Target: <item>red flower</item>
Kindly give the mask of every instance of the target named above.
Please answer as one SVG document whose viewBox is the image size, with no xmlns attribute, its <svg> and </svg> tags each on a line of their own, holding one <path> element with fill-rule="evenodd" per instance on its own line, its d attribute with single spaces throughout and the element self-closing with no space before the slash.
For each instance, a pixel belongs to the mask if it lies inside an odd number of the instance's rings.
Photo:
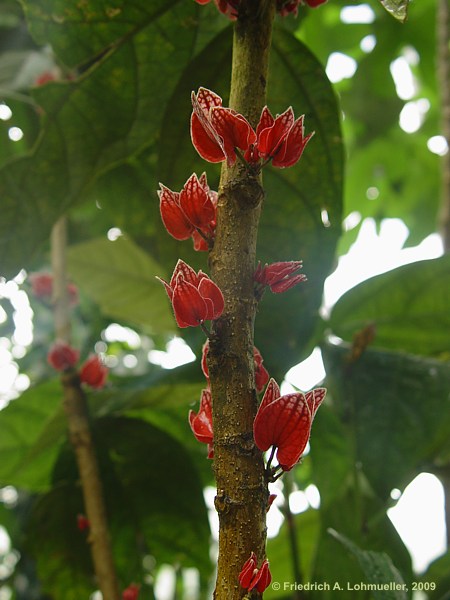
<svg viewBox="0 0 450 600">
<path fill-rule="evenodd" d="M 48 362 L 56 371 L 64 371 L 73 367 L 79 361 L 79 351 L 73 348 L 68 344 L 64 342 L 58 341 L 51 347 L 47 357 Z"/>
<path fill-rule="evenodd" d="M 295 272 L 302 268 L 302 261 L 289 261 L 285 262 L 278 262 L 268 265 L 267 262 L 263 268 L 259 261 L 253 277 L 255 281 L 259 284 L 258 296 L 261 296 L 265 286 L 269 286 L 273 293 L 281 293 L 286 291 L 301 282 L 307 279 L 304 274 L 300 274 L 294 275 Z"/>
<path fill-rule="evenodd" d="M 38 272 L 29 274 L 29 279 L 33 295 L 38 298 L 48 302 L 51 302 L 53 294 L 53 276 L 51 273 L 41 272 Z M 67 293 L 70 306 L 75 306 L 78 302 L 78 288 L 72 283 L 67 283 Z"/>
<path fill-rule="evenodd" d="M 80 381 L 94 388 L 102 388 L 105 384 L 108 374 L 108 368 L 103 363 L 101 359 L 98 355 L 93 355 L 88 358 L 82 366 L 79 373 Z"/>
<path fill-rule="evenodd" d="M 207 178 L 204 172 L 198 180 L 196 173 L 190 176 L 180 193 L 174 192 L 160 183 L 158 194 L 160 201 L 160 211 L 163 222 L 169 234 L 178 240 L 184 240 L 193 237 L 195 250 L 209 250 L 208 240 L 212 242 L 214 237 L 216 220 L 217 192 L 211 191 L 207 183 Z"/>
<path fill-rule="evenodd" d="M 269 567 L 269 563 L 266 558 L 259 569 L 257 567 L 257 557 L 253 551 L 252 551 L 249 559 L 244 564 L 239 576 L 239 582 L 241 586 L 249 591 L 256 589 L 259 593 L 263 593 L 270 583 L 271 581 L 271 575 Z"/>
<path fill-rule="evenodd" d="M 263 365 L 263 359 L 258 349 L 254 346 L 254 354 L 255 376 L 255 386 L 258 393 L 262 391 L 269 379 L 269 374 Z M 207 356 L 209 349 L 209 341 L 207 340 L 203 346 L 202 351 L 202 357 L 201 364 L 202 370 L 206 378 L 209 379 L 209 372 L 207 362 Z"/>
<path fill-rule="evenodd" d="M 259 156 L 266 160 L 272 160 L 273 167 L 289 167 L 295 164 L 300 158 L 306 145 L 314 134 L 314 132 L 305 137 L 303 123 L 304 115 L 295 120 L 293 109 L 290 107 L 283 113 L 274 118 L 266 105 L 263 110 L 257 128 L 257 142 L 254 148 L 247 153 L 246 158 L 253 161 Z"/>
<path fill-rule="evenodd" d="M 201 395 L 199 412 L 196 413 L 190 409 L 188 417 L 190 426 L 197 440 L 208 445 L 208 458 L 213 458 L 214 453 L 213 448 L 213 435 L 212 412 L 212 399 L 210 389 L 203 389 Z"/>
<path fill-rule="evenodd" d="M 254 421 L 254 437 L 256 445 L 260 450 L 265 451 L 274 445 L 277 449 L 277 457 L 279 464 L 284 471 L 290 470 L 299 460 L 309 439 L 312 423 L 316 412 L 325 397 L 326 392 L 325 388 L 317 388 L 305 394 L 299 392 L 280 396 L 279 385 L 271 378 Z"/>
<path fill-rule="evenodd" d="M 218 286 L 201 270 L 197 273 L 183 261 L 179 259 L 169 283 L 157 277 L 163 284 L 171 301 L 178 327 L 198 326 L 209 320 L 215 320 L 222 314 L 224 307 L 224 298 Z"/>
<path fill-rule="evenodd" d="M 232 109 L 222 107 L 222 99 L 212 91 L 201 87 L 196 94 L 192 91 L 193 112 L 191 118 L 191 136 L 192 142 L 200 156 L 209 162 L 221 162 L 226 159 L 228 164 L 232 165 L 236 160 L 236 147 L 246 152 L 256 140 L 256 135 L 247 120 L 241 115 Z"/>
<path fill-rule="evenodd" d="M 90 522 L 85 515 L 81 514 L 77 514 L 77 527 L 80 531 L 84 531 L 90 528 Z"/>
<path fill-rule="evenodd" d="M 122 600 L 137 600 L 138 597 L 140 592 L 140 585 L 132 583 L 127 588 L 123 590 L 122 595 Z"/>
<path fill-rule="evenodd" d="M 235 20 L 238 16 L 238 12 L 237 10 L 240 4 L 240 0 L 215 0 L 216 5 L 219 11 L 228 16 L 231 20 Z M 194 0 L 198 3 L 202 5 L 207 4 L 211 1 L 209 0 Z"/>
</svg>

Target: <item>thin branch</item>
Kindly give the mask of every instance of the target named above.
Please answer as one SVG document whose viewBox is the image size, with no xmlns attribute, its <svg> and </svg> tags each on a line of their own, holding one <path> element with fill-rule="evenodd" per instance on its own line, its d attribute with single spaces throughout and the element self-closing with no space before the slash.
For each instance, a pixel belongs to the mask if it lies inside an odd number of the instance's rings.
<svg viewBox="0 0 450 600">
<path fill-rule="evenodd" d="M 76 458 L 81 484 L 86 514 L 90 524 L 89 542 L 96 575 L 104 600 L 120 600 L 119 586 L 115 570 L 110 539 L 107 524 L 105 504 L 96 455 L 90 427 L 86 398 L 80 386 L 78 375 L 73 372 L 64 373 L 61 378 L 64 396 L 63 402 L 68 424 L 69 436 Z M 57 339 L 70 343 L 70 310 L 67 290 L 66 259 L 67 235 L 66 218 L 62 217 L 53 227 L 51 238 L 51 251 L 53 275 L 53 298 L 55 331 Z"/>
</svg>

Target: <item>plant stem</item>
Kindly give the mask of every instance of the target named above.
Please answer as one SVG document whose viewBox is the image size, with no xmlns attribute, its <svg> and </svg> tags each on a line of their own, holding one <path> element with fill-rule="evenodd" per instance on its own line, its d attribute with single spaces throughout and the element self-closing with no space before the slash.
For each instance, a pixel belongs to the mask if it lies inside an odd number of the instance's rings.
<svg viewBox="0 0 450 600">
<path fill-rule="evenodd" d="M 260 179 L 248 173 L 244 165 L 238 161 L 231 167 L 223 165 L 219 193 L 216 238 L 210 261 L 212 276 L 221 289 L 225 299 L 225 309 L 221 318 L 215 322 L 211 336 L 208 362 L 213 402 L 214 451 L 214 467 L 217 485 L 216 508 L 219 515 L 219 548 L 217 582 L 214 596 L 215 600 L 241 600 L 246 592 L 239 586 L 238 577 L 244 563 L 254 550 L 261 562 L 265 554 L 266 527 L 265 522 L 268 494 L 262 455 L 253 443 L 253 421 L 258 407 L 254 382 L 253 333 L 257 303 L 254 294 L 253 275 L 255 264 L 257 231 L 263 192 Z M 234 30 L 230 107 L 242 114 L 255 126 L 265 103 L 271 33 L 275 9 L 275 1 L 248 0 L 240 5 L 240 15 Z"/>
<path fill-rule="evenodd" d="M 290 508 L 289 499 L 293 489 L 292 472 L 285 473 L 284 486 L 284 490 L 285 500 L 283 508 L 283 513 L 285 517 L 288 530 L 289 541 L 291 554 L 293 575 L 293 581 L 300 584 L 303 583 L 303 576 L 301 568 L 300 551 L 298 544 L 295 519 Z M 305 593 L 298 590 L 296 590 L 292 596 L 297 600 L 306 600 L 307 597 Z"/>
<path fill-rule="evenodd" d="M 62 374 L 61 380 L 64 394 L 63 402 L 68 424 L 69 438 L 75 453 L 81 484 L 86 514 L 90 524 L 89 540 L 95 572 L 104 600 L 120 600 L 120 592 L 114 565 L 106 517 L 106 512 L 102 487 L 90 426 L 86 398 L 80 386 L 78 375 L 72 371 Z M 51 238 L 51 248 L 53 279 L 53 298 L 55 331 L 56 339 L 70 343 L 70 311 L 67 290 L 66 262 L 67 230 L 65 217 L 61 217 L 53 227 Z"/>
<path fill-rule="evenodd" d="M 446 140 L 448 148 L 450 148 L 450 57 L 449 46 L 450 24 L 450 12 L 448 0 L 438 0 L 437 7 L 436 35 L 437 41 L 437 73 L 438 89 L 440 90 L 441 104 L 441 131 Z M 442 189 L 440 210 L 438 220 L 439 229 L 443 240 L 444 248 L 446 252 L 450 252 L 450 150 L 442 158 L 442 165 L 441 169 L 442 177 Z"/>
</svg>

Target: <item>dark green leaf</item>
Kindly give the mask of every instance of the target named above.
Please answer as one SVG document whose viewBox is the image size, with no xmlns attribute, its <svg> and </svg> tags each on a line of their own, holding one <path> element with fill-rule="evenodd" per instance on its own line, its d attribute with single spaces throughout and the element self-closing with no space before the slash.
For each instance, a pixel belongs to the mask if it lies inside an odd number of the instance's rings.
<svg viewBox="0 0 450 600">
<path fill-rule="evenodd" d="M 65 420 L 61 408 L 62 394 L 59 382 L 53 381 L 29 389 L 0 412 L 0 485 L 12 485 L 29 490 L 37 491 L 47 489 L 50 483 L 50 473 L 61 445 L 65 439 Z"/>
<path fill-rule="evenodd" d="M 334 530 L 330 529 L 329 533 L 336 539 L 349 551 L 355 555 L 365 576 L 365 583 L 373 585 L 372 592 L 374 600 L 408 600 L 407 587 L 402 578 L 400 573 L 393 564 L 389 556 L 384 553 L 363 550 L 344 536 Z M 387 589 L 383 589 L 385 585 Z"/>
<path fill-rule="evenodd" d="M 366 350 L 357 362 L 349 362 L 350 350 L 348 346 L 328 345 L 322 349 L 327 373 L 327 384 L 334 408 L 354 445 L 355 460 L 380 498 L 388 499 L 392 488 L 403 489 L 420 471 L 434 464 L 440 464 L 448 458 L 450 450 L 449 442 L 450 420 L 450 363 L 400 353 Z"/>
<path fill-rule="evenodd" d="M 350 341 L 354 334 L 370 324 L 374 324 L 376 329 L 375 345 L 425 355 L 434 355 L 447 352 L 450 347 L 450 256 L 447 255 L 437 259 L 417 262 L 403 266 L 365 281 L 343 295 L 334 306 L 330 319 L 330 325 L 335 335 Z"/>
<path fill-rule="evenodd" d="M 447 552 L 432 562 L 425 573 L 421 576 L 418 589 L 425 591 L 429 600 L 449 600 L 450 596 L 450 552 Z"/>
<path fill-rule="evenodd" d="M 188 456 L 180 444 L 157 428 L 138 420 L 121 418 L 104 418 L 96 422 L 95 435 L 107 505 L 110 516 L 114 553 L 122 586 L 128 585 L 131 580 L 141 581 L 143 576 L 141 561 L 142 553 L 153 555 L 158 564 L 166 563 L 198 568 L 204 580 L 209 574 L 209 527 L 200 480 Z M 85 534 L 76 530 L 76 515 L 83 511 L 76 467 L 71 450 L 66 450 L 60 457 L 54 473 L 54 488 L 39 500 L 33 512 L 28 531 L 29 545 L 37 560 L 39 574 L 47 591 L 51 591 L 55 596 L 76 600 L 85 597 L 95 589 Z"/>
</svg>

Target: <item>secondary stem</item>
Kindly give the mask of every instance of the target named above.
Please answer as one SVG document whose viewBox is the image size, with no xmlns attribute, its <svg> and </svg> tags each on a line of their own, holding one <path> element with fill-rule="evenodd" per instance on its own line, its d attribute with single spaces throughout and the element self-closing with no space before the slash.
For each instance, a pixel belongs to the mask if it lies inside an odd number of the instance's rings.
<svg viewBox="0 0 450 600">
<path fill-rule="evenodd" d="M 217 486 L 216 506 L 220 522 L 218 570 L 214 600 L 241 600 L 246 592 L 239 586 L 238 577 L 243 565 L 253 550 L 261 561 L 265 554 L 266 527 L 265 520 L 268 497 L 262 456 L 253 441 L 253 421 L 258 407 L 254 382 L 253 334 L 254 322 L 257 305 L 252 277 L 255 268 L 256 240 L 263 192 L 260 179 L 250 174 L 238 160 L 232 168 L 224 165 L 220 181 L 216 237 L 210 260 L 212 276 L 223 292 L 225 300 L 225 309 L 221 318 L 216 322 L 211 335 L 208 361 L 213 402 L 214 448 L 214 464 Z M 275 1 L 248 0 L 241 3 L 240 14 L 234 33 L 230 107 L 242 114 L 255 126 L 265 103 L 271 33 L 275 7 Z"/>
<path fill-rule="evenodd" d="M 120 592 L 114 565 L 106 517 L 106 512 L 102 487 L 89 421 L 87 402 L 76 373 L 71 372 L 62 374 L 63 402 L 68 422 L 69 438 L 75 453 L 81 484 L 86 514 L 90 524 L 89 542 L 96 575 L 104 600 L 120 600 Z M 61 217 L 53 227 L 51 238 L 51 246 L 53 281 L 53 298 L 55 331 L 56 339 L 70 343 L 70 311 L 67 290 L 66 262 L 67 230 L 65 217 Z"/>
</svg>

